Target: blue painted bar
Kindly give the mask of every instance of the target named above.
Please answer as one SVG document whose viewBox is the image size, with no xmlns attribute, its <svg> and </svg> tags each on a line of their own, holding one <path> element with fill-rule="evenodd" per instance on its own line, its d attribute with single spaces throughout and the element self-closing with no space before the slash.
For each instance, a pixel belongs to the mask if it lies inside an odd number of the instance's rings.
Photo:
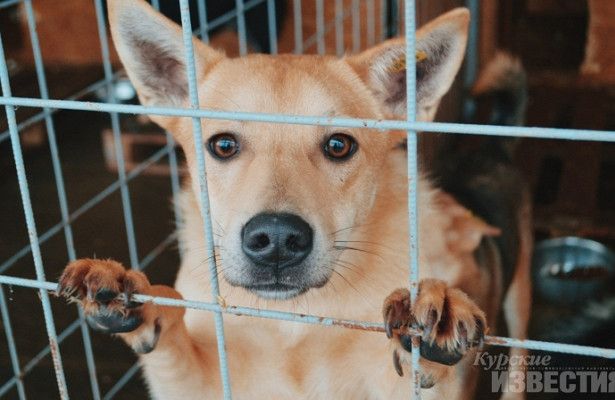
<svg viewBox="0 0 615 400">
<path fill-rule="evenodd" d="M 15 5 L 24 1 L 25 0 L 5 0 L 0 2 L 0 9 L 9 7 Z"/>
<path fill-rule="evenodd" d="M 326 31 L 325 33 L 324 14 L 324 9 L 323 0 L 316 0 L 316 28 L 317 46 L 317 50 L 318 54 L 325 54 L 326 51 L 325 46 L 325 37 Z"/>
<path fill-rule="evenodd" d="M 40 248 L 37 242 L 37 238 L 36 227 L 32 205 L 29 192 L 25 168 L 19 140 L 19 136 L 14 108 L 8 105 L 5 107 L 11 139 L 11 143 L 20 191 L 32 253 L 36 275 L 39 281 L 45 281 L 45 275 Z M 59 395 L 61 399 L 69 399 L 67 390 L 65 377 L 59 349 L 57 336 L 48 294 L 44 291 L 40 291 L 42 305 L 46 328 L 52 354 L 55 373 L 58 386 Z M 2 97 L 10 97 L 11 93 L 8 70 L 1 35 L 0 37 L 0 82 L 2 90 Z"/>
<path fill-rule="evenodd" d="M 145 270 L 149 264 L 155 260 L 155 258 L 177 241 L 177 233 L 174 232 L 170 234 L 145 256 L 140 262 L 141 269 Z"/>
<path fill-rule="evenodd" d="M 336 48 L 336 55 L 342 57 L 345 51 L 344 46 L 344 28 L 343 23 L 344 19 L 340 18 L 343 14 L 343 0 L 335 0 L 335 26 Z"/>
<path fill-rule="evenodd" d="M 88 201 L 78 208 L 70 215 L 69 219 L 72 223 L 78 218 L 97 204 L 119 189 L 122 183 L 119 181 L 115 181 Z M 168 149 L 164 148 L 158 151 L 127 174 L 127 182 L 131 181 L 152 164 L 158 161 L 168 153 Z M 3 273 L 20 259 L 26 255 L 31 251 L 31 245 L 27 245 L 16 253 L 1 265 L 0 263 L 0 274 Z M 59 232 L 64 224 L 60 222 L 38 237 L 38 244 L 42 244 Z"/>
<path fill-rule="evenodd" d="M 300 116 L 280 114 L 262 113 L 164 107 L 148 107 L 136 105 L 100 103 L 62 100 L 45 100 L 33 98 L 9 97 L 0 97 L 0 105 L 58 108 L 87 111 L 114 112 L 137 114 L 145 114 L 248 121 L 308 125 L 313 125 L 383 130 L 411 130 L 423 132 L 473 134 L 481 135 L 530 137 L 548 139 L 560 139 L 615 142 L 615 132 L 609 131 L 532 127 L 519 127 L 467 124 L 432 122 L 418 122 L 394 120 L 382 120 L 347 118 L 333 118 L 318 116 Z"/>
<path fill-rule="evenodd" d="M 19 358 L 13 332 L 10 318 L 3 287 L 0 285 L 0 312 L 2 315 L 2 321 L 6 336 L 9 353 L 14 376 L 16 377 L 20 376 Z M 19 379 L 16 381 L 17 389 L 20 400 L 25 400 L 26 398 L 25 390 L 23 380 Z"/>
<path fill-rule="evenodd" d="M 352 21 L 353 43 L 353 53 L 358 53 L 361 48 L 360 26 L 360 22 L 361 17 L 360 12 L 360 0 L 354 0 L 352 4 L 351 15 L 352 13 Z"/>
<path fill-rule="evenodd" d="M 73 237 L 72 227 L 69 220 L 69 212 L 65 187 L 54 125 L 51 115 L 48 109 L 44 109 L 43 111 L 50 149 L 59 203 L 62 222 L 69 261 L 76 260 L 76 255 Z M 28 0 L 24 3 L 26 12 L 26 16 L 33 53 L 35 66 L 40 94 L 42 99 L 48 99 L 49 97 L 42 56 L 36 26 L 36 20 L 31 0 Z M 100 396 L 96 374 L 96 369 L 93 356 L 92 345 L 90 339 L 89 332 L 83 320 L 82 321 L 82 335 L 84 343 L 86 358 L 93 398 L 99 400 Z"/>
<path fill-rule="evenodd" d="M 363 321 L 349 320 L 294 313 L 288 313 L 263 309 L 240 307 L 229 305 L 223 306 L 215 302 L 210 303 L 134 294 L 131 299 L 140 302 L 167 306 L 188 308 L 212 312 L 218 312 L 241 316 L 258 317 L 333 327 L 384 333 L 384 324 Z M 536 350 L 615 359 L 615 349 L 586 346 L 531 340 L 522 340 L 506 337 L 486 336 L 485 343 L 495 346 L 527 348 L 531 350 Z M 0 284 L 12 285 L 37 289 L 44 291 L 54 292 L 59 284 L 52 282 L 46 282 L 3 275 L 0 275 Z M 414 335 L 421 335 L 421 330 L 409 328 L 410 333 Z M 64 336 L 64 331 L 60 337 Z"/>
<path fill-rule="evenodd" d="M 0 143 L 11 138 L 13 147 L 19 148 L 18 135 L 20 130 L 44 119 L 47 124 L 63 220 L 39 237 L 36 233 L 21 154 L 14 153 L 31 243 L 0 266 L 1 274 L 19 259 L 32 252 L 38 280 L 28 280 L 0 275 L 0 284 L 7 284 L 35 288 L 41 291 L 47 331 L 51 343 L 21 370 L 11 346 L 13 336 L 9 325 L 5 324 L 15 376 L 0 388 L 0 397 L 16 385 L 20 398 L 25 398 L 22 381 L 17 377 L 27 373 L 44 357 L 51 353 L 55 361 L 60 397 L 68 398 L 57 345 L 80 326 L 85 342 L 89 343 L 89 332 L 83 320 L 75 322 L 54 340 L 55 331 L 47 291 L 55 291 L 56 283 L 45 282 L 39 245 L 64 229 L 70 260 L 75 258 L 70 223 L 118 188 L 122 190 L 127 232 L 133 232 L 131 259 L 133 266 L 143 268 L 153 261 L 167 246 L 176 240 L 176 234 L 170 235 L 139 262 L 137 253 L 127 183 L 153 162 L 168 154 L 171 166 L 173 195 L 177 198 L 180 190 L 173 140 L 169 140 L 168 145 L 130 173 L 120 173 L 119 180 L 71 214 L 62 199 L 65 195 L 51 115 L 59 109 L 108 112 L 112 114 L 112 123 L 117 146 L 119 142 L 119 113 L 168 115 L 192 118 L 195 141 L 202 141 L 200 118 L 207 118 L 293 124 L 302 124 L 383 130 L 404 130 L 408 132 L 408 153 L 410 253 L 410 288 L 415 299 L 418 288 L 418 222 L 416 178 L 418 174 L 417 157 L 417 132 L 440 132 L 614 142 L 615 132 L 564 129 L 508 127 L 415 122 L 416 101 L 414 56 L 407 60 L 408 104 L 407 121 L 334 118 L 206 110 L 199 109 L 194 68 L 194 57 L 190 35 L 191 30 L 187 0 L 180 0 L 182 15 L 191 101 L 192 108 L 185 109 L 84 102 L 74 100 L 80 97 L 77 93 L 66 100 L 48 99 L 30 0 L 0 0 L 0 8 L 24 2 L 28 13 L 38 78 L 41 83 L 41 99 L 20 98 L 12 97 L 8 89 L 8 76 L 2 47 L 0 69 L 4 96 L 0 98 L 0 104 L 6 107 L 9 129 L 0 135 Z M 204 218 L 205 232 L 210 250 L 210 273 L 214 290 L 213 303 L 206 303 L 135 295 L 136 300 L 163 305 L 192 308 L 215 313 L 221 373 L 225 399 L 231 399 L 222 317 L 223 313 L 378 332 L 384 332 L 382 324 L 256 309 L 220 305 L 217 301 L 218 289 L 217 274 L 213 254 L 211 223 L 208 218 Z M 324 52 L 324 36 L 335 27 L 336 31 L 343 26 L 344 19 L 352 14 L 355 52 L 360 49 L 360 0 L 354 0 L 351 7 L 340 13 L 337 0 L 335 21 L 325 25 L 322 12 L 323 0 L 317 0 L 317 33 L 304 42 L 301 29 L 301 0 L 294 0 L 295 38 L 295 53 L 302 53 L 304 48 L 317 44 L 319 52 Z M 610 349 L 488 336 L 485 343 L 498 346 L 515 347 L 615 359 L 615 349 Z M 236 18 L 238 22 L 240 54 L 247 52 L 244 12 L 257 4 L 267 1 L 269 20 L 276 18 L 273 0 L 236 1 L 236 9 L 207 24 L 205 7 L 199 3 L 200 32 L 207 40 L 207 32 Z M 475 79 L 477 67 L 478 0 L 467 0 L 467 6 L 473 11 L 464 77 L 466 89 Z M 108 57 L 108 47 L 100 0 L 95 0 L 106 78 L 81 91 L 86 94 L 106 84 L 113 97 L 112 83 L 120 72 L 112 73 Z M 210 214 L 203 149 L 197 145 L 197 158 L 200 178 L 203 216 Z M 44 108 L 42 112 L 17 125 L 12 111 L 14 106 Z M 415 36 L 415 2 L 405 2 L 406 35 L 410 39 Z M 86 355 L 95 399 L 99 397 L 91 345 L 86 344 Z M 103 398 L 111 398 L 139 371 L 136 363 Z M 368 42 L 373 35 L 373 0 L 367 0 Z M 275 23 L 269 23 L 269 36 L 272 52 L 277 52 L 277 35 Z M 419 353 L 416 347 L 412 357 L 414 382 L 419 376 Z M 0 309 L 4 318 L 9 316 L 0 287 Z M 414 54 L 414 40 L 406 40 L 406 54 Z M 343 36 L 336 33 L 336 49 L 339 54 Z M 176 204 L 176 225 L 181 226 L 181 212 Z M 121 151 L 118 147 L 118 168 L 123 163 Z M 415 386 L 414 398 L 420 398 L 420 389 Z M 420 336 L 421 330 L 410 329 L 411 334 Z"/>
<path fill-rule="evenodd" d="M 209 32 L 210 28 L 207 19 L 207 9 L 206 2 L 197 2 L 197 8 L 199 23 L 198 35 L 197 35 L 200 39 L 206 43 L 209 43 Z"/>
<path fill-rule="evenodd" d="M 375 44 L 375 7 L 374 0 L 366 0 L 367 34 L 367 38 L 366 47 L 369 48 Z"/>
<path fill-rule="evenodd" d="M 65 100 L 77 100 L 86 96 L 86 95 L 90 94 L 99 89 L 107 84 L 107 79 L 103 79 L 90 85 L 65 98 Z M 20 132 L 24 129 L 46 118 L 47 114 L 52 115 L 60 109 L 44 109 L 46 110 L 36 114 L 19 123 L 17 127 Z M 10 133 L 8 129 L 0 134 L 0 143 L 9 139 Z M 120 75 L 122 71 L 119 71 L 114 74 L 113 79 L 115 80 Z"/>
<path fill-rule="evenodd" d="M 380 41 L 384 41 L 387 37 L 387 15 L 389 11 L 388 9 L 388 5 L 387 0 L 380 0 L 380 35 L 379 37 Z"/>
<path fill-rule="evenodd" d="M 48 345 L 35 356 L 24 366 L 20 372 L 20 376 L 24 376 L 34 369 L 40 362 L 43 358 L 49 355 L 51 351 L 51 347 Z M 80 321 L 76 320 L 63 331 L 58 335 L 58 344 L 60 344 L 69 336 L 76 331 L 80 325 Z M 13 377 L 6 382 L 0 389 L 0 398 L 17 383 L 19 377 Z M 44 285 L 46 285 L 46 282 L 40 282 Z M 30 281 L 33 282 L 38 282 L 36 281 Z M 43 290 L 42 286 L 40 289 Z"/>
<path fill-rule="evenodd" d="M 237 27 L 237 31 L 239 42 L 239 55 L 242 56 L 247 54 L 247 38 L 245 18 L 245 13 L 243 0 L 235 0 L 236 8 Z M 189 20 L 189 13 L 188 15 L 188 22 Z"/>
<path fill-rule="evenodd" d="M 49 143 L 53 169 L 55 178 L 62 220 L 65 224 L 64 231 L 68 254 L 70 260 L 76 259 L 75 254 L 72 228 L 68 222 L 68 214 L 69 214 L 65 187 L 60 160 L 55 131 L 55 127 L 52 120 L 50 110 L 45 108 L 43 112 Z M 42 57 L 36 27 L 36 20 L 31 0 L 24 1 L 26 16 L 30 39 L 33 51 L 34 61 L 40 94 L 42 99 L 49 99 L 49 96 Z"/>
<path fill-rule="evenodd" d="M 418 203 L 417 199 L 418 187 L 418 135 L 416 131 L 409 129 L 407 133 L 407 169 L 408 184 L 409 248 L 410 289 L 411 305 L 415 302 L 418 295 L 419 282 L 418 269 L 418 251 Z M 415 48 L 416 14 L 414 1 L 405 2 L 406 74 L 407 122 L 416 122 L 416 69 Z M 412 336 L 412 377 L 413 399 L 420 400 L 421 396 L 420 373 L 420 342 L 417 337 Z"/>
<path fill-rule="evenodd" d="M 111 399 L 140 371 L 140 366 L 138 362 L 134 363 L 129 369 L 104 396 L 102 400 L 109 400 Z"/>
<path fill-rule="evenodd" d="M 268 26 L 268 34 L 269 38 L 270 54 L 274 55 L 278 53 L 277 38 L 278 34 L 277 29 L 277 18 L 275 10 L 275 0 L 267 0 L 267 4 Z"/>
<path fill-rule="evenodd" d="M 206 178 L 206 169 L 204 151 L 204 146 L 195 146 L 200 188 L 201 215 L 203 220 L 205 237 L 206 241 L 213 301 L 219 296 L 219 288 L 217 274 L 217 267 L 215 261 L 213 239 L 213 232 L 210 217 L 210 208 L 208 186 Z M 199 103 L 195 64 L 188 1 L 180 0 L 183 36 L 190 101 L 192 109 L 199 109 Z M 224 333 L 222 312 L 215 312 L 214 317 L 221 376 L 224 398 L 230 400 L 231 396 L 225 338 Z M 194 143 L 203 143 L 203 139 L 200 118 L 192 118 Z M 243 5 L 243 0 L 237 0 L 238 13 Z M 241 14 L 239 20 L 240 21 L 244 18 Z"/>
<path fill-rule="evenodd" d="M 213 30 L 226 24 L 236 18 L 237 18 L 238 14 L 236 9 L 234 9 L 218 17 L 207 23 L 207 32 L 211 32 Z M 258 5 L 267 0 L 252 0 L 246 3 L 243 3 L 243 11 L 244 13 L 257 5 Z M 201 29 L 193 33 L 198 35 Z"/>
<path fill-rule="evenodd" d="M 120 127 L 119 116 L 117 112 L 110 112 L 111 126 L 112 133 L 113 133 L 119 181 L 122 183 L 120 189 L 122 205 L 124 213 L 124 219 L 127 236 L 130 261 L 132 268 L 139 270 L 137 245 L 132 213 L 132 209 L 129 189 L 126 180 L 126 174 L 123 151 L 123 147 L 121 141 L 121 131 Z M 114 88 L 112 82 L 113 73 L 110 58 L 109 44 L 107 38 L 107 32 L 101 0 L 95 0 L 98 32 L 101 46 L 104 75 L 108 83 L 107 87 L 108 99 L 110 103 L 116 103 Z"/>
<path fill-rule="evenodd" d="M 176 231 L 181 231 L 183 228 L 182 212 L 180 202 L 181 186 L 179 176 L 177 154 L 175 150 L 175 141 L 170 133 L 166 131 L 167 144 L 167 148 L 169 159 L 170 175 L 173 201 L 172 203 L 174 214 L 175 227 Z M 183 262 L 184 250 L 181 244 L 178 248 L 180 258 Z"/>
<path fill-rule="evenodd" d="M 303 54 L 303 42 L 302 25 L 302 21 L 301 0 L 293 0 L 293 11 L 294 33 L 295 46 L 294 53 L 297 54 Z"/>
<path fill-rule="evenodd" d="M 335 18 L 331 21 L 325 24 L 323 30 L 323 35 L 327 34 L 340 24 L 352 14 L 352 9 L 348 8 L 340 15 L 336 14 Z M 317 31 L 317 32 L 304 41 L 301 45 L 301 48 L 308 48 L 316 44 L 321 34 Z M 299 52 L 295 50 L 295 53 L 300 54 Z"/>
</svg>

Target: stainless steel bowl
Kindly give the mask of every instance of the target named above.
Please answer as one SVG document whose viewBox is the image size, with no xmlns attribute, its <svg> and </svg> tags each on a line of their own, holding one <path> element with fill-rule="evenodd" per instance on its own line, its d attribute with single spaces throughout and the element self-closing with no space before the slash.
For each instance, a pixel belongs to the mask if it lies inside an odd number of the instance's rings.
<svg viewBox="0 0 615 400">
<path fill-rule="evenodd" d="M 598 299 L 610 289 L 615 292 L 612 284 L 615 273 L 615 254 L 599 242 L 587 239 L 575 237 L 561 237 L 540 242 L 535 246 L 532 263 L 533 283 L 537 293 L 546 300 L 555 304 L 568 305 L 578 304 L 593 299 Z"/>
</svg>

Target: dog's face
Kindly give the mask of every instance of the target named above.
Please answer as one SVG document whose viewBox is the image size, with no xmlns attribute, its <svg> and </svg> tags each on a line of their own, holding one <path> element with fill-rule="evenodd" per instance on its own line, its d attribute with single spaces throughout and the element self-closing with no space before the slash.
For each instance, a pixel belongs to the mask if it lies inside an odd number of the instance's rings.
<svg viewBox="0 0 615 400">
<path fill-rule="evenodd" d="M 279 124 L 247 121 L 202 120 L 203 142 L 196 145 L 205 147 L 209 191 L 217 257 L 226 281 L 268 299 L 288 299 L 326 284 L 353 228 L 363 223 L 377 195 L 389 152 L 393 152 L 406 133 L 381 132 L 368 129 Z M 400 117 L 405 113 L 405 69 L 395 67 L 404 61 L 404 42 L 396 38 L 355 56 L 344 58 L 287 55 L 281 56 L 255 55 L 231 59 L 194 39 L 200 107 L 206 109 L 330 117 L 351 117 L 373 119 Z M 140 0 L 110 2 L 111 25 L 116 48 L 145 105 L 187 106 L 188 91 L 181 31 L 178 27 L 157 14 Z M 455 10 L 428 25 L 418 33 L 417 48 L 428 55 L 417 67 L 418 119 L 432 119 L 442 95 L 448 90 L 459 67 L 465 46 L 468 17 L 466 10 Z M 187 118 L 154 117 L 155 121 L 173 133 L 185 151 L 190 174 L 194 177 L 198 175 L 191 120 Z M 196 177 L 192 182 L 197 197 L 200 191 Z"/>
<path fill-rule="evenodd" d="M 361 213 L 371 207 L 384 157 L 394 146 L 390 136 L 369 130 L 237 121 L 209 120 L 202 123 L 207 159 L 208 179 L 217 248 L 225 277 L 230 283 L 248 288 L 262 297 L 273 298 L 288 298 L 327 282 L 340 251 L 340 244 L 360 221 Z M 223 59 L 200 84 L 202 108 L 331 117 L 362 115 L 373 119 L 381 116 L 363 87 L 344 77 L 355 75 L 348 65 L 335 59 L 326 60 L 294 56 L 274 57 L 256 55 L 239 59 Z M 348 101 L 367 97 L 367 101 Z"/>
</svg>

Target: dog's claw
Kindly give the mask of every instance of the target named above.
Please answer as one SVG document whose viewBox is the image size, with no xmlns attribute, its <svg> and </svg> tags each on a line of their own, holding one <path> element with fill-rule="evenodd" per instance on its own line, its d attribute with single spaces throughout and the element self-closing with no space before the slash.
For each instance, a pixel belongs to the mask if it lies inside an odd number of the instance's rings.
<svg viewBox="0 0 615 400">
<path fill-rule="evenodd" d="M 391 310 L 392 312 L 392 307 L 387 307 L 384 318 L 385 324 L 385 331 L 388 339 L 391 339 L 393 334 L 393 323 L 390 318 Z"/>
<path fill-rule="evenodd" d="M 403 376 L 403 370 L 400 363 L 400 358 L 398 353 L 397 350 L 394 350 L 393 353 L 393 361 L 395 369 L 398 375 L 401 377 Z"/>
<path fill-rule="evenodd" d="M 438 315 L 436 310 L 432 308 L 429 312 L 427 318 L 425 325 L 423 328 L 422 340 L 427 341 L 428 341 L 433 331 L 433 329 L 438 318 Z"/>
<path fill-rule="evenodd" d="M 483 321 L 479 319 L 477 319 L 476 324 L 476 329 L 478 337 L 478 350 L 481 351 L 484 349 L 485 339 L 485 327 Z"/>
<path fill-rule="evenodd" d="M 98 292 L 98 285 L 92 282 L 88 287 L 87 292 L 87 300 L 92 301 L 94 301 Z"/>
<path fill-rule="evenodd" d="M 459 334 L 459 351 L 463 354 L 465 354 L 468 348 L 468 343 L 467 330 L 464 325 L 460 323 L 458 328 Z"/>
<path fill-rule="evenodd" d="M 405 289 L 400 289 L 391 294 L 385 303 L 385 306 L 383 310 L 383 316 L 386 336 L 390 339 L 394 336 L 394 330 L 401 328 L 403 326 L 408 326 L 410 314 L 409 311 L 410 307 L 409 292 Z"/>
<path fill-rule="evenodd" d="M 78 289 L 74 289 L 70 286 L 66 285 L 66 283 L 61 281 L 58 285 L 56 291 L 55 295 L 59 297 L 59 296 L 72 297 L 76 294 L 77 290 Z"/>
<path fill-rule="evenodd" d="M 122 333 L 134 331 L 143 323 L 142 311 L 137 307 L 142 304 L 132 301 L 132 294 L 149 287 L 149 283 L 142 273 L 125 269 L 117 262 L 88 259 L 81 259 L 73 262 L 67 266 L 60 279 L 56 292 L 60 296 L 73 297 L 80 302 L 85 312 L 86 318 L 91 327 L 96 330 L 108 333 Z M 124 301 L 119 301 L 118 296 L 122 292 L 125 296 Z M 147 350 L 147 346 L 142 349 Z"/>
<path fill-rule="evenodd" d="M 409 291 L 400 289 L 395 291 L 385 300 L 384 314 L 385 320 L 385 330 L 388 338 L 392 340 L 395 345 L 393 359 L 396 370 L 398 374 L 404 359 L 402 352 L 412 352 L 412 336 L 404 329 L 398 330 L 395 326 L 415 326 L 422 329 L 420 345 L 420 354 L 423 359 L 445 365 L 452 366 L 458 363 L 468 351 L 469 347 L 477 341 L 480 349 L 484 343 L 484 328 L 486 324 L 484 314 L 466 294 L 455 288 L 451 288 L 443 281 L 429 279 L 421 282 L 419 290 L 419 296 L 414 304 L 410 307 Z"/>
</svg>

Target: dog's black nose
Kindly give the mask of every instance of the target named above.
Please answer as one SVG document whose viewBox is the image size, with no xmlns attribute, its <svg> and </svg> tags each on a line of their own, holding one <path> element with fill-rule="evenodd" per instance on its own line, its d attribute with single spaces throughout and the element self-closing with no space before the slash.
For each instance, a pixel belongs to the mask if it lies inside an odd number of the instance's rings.
<svg viewBox="0 0 615 400">
<path fill-rule="evenodd" d="M 313 244 L 313 232 L 308 223 L 298 216 L 291 214 L 279 213 L 263 213 L 252 218 L 244 227 L 242 233 L 242 247 L 245 254 L 257 265 L 266 267 L 283 268 L 296 265 L 303 261 L 311 252 Z"/>
</svg>

